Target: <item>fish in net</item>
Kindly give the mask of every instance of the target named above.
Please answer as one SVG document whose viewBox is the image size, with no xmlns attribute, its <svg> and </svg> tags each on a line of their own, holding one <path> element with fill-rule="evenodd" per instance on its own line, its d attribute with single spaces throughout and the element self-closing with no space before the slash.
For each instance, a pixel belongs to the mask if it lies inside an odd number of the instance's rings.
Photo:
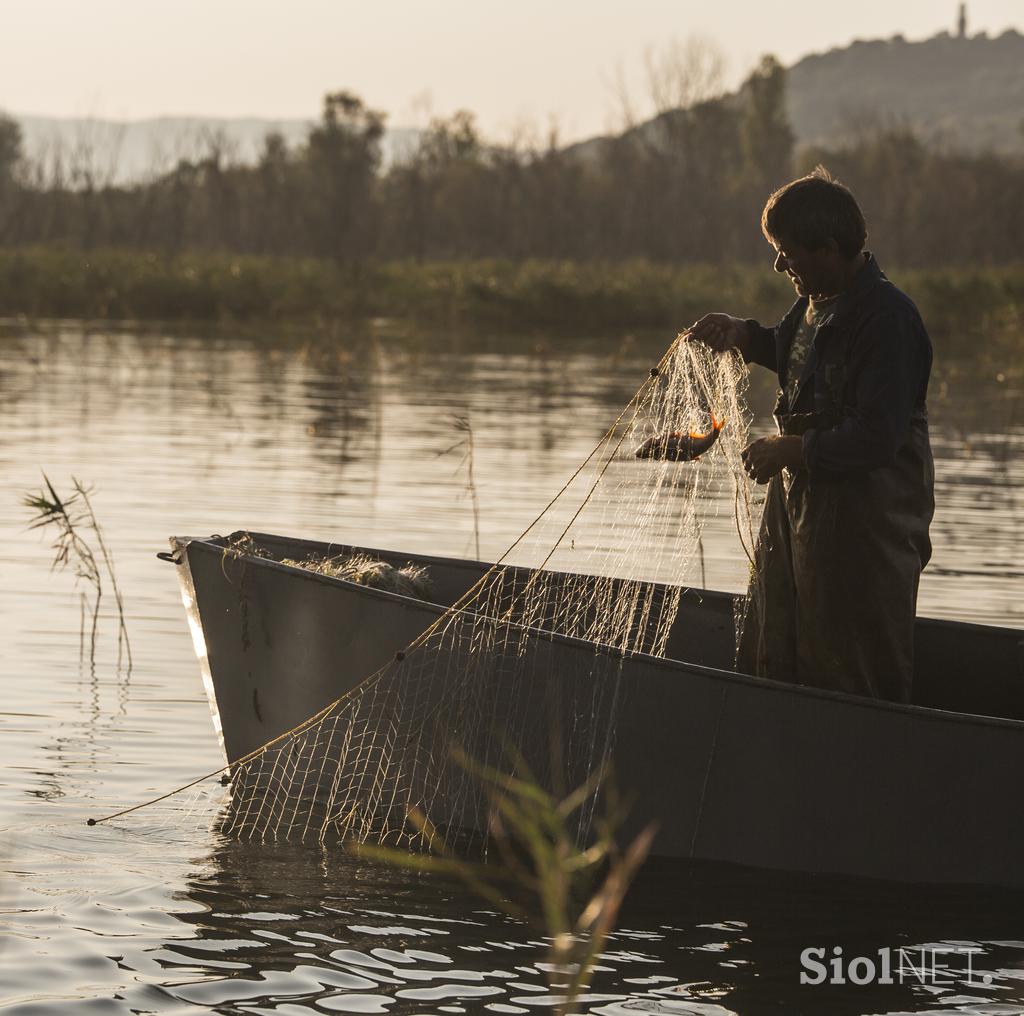
<svg viewBox="0 0 1024 1016">
<path fill-rule="evenodd" d="M 339 686 L 352 689 L 303 723 L 224 768 L 229 778 L 217 821 L 223 834 L 245 840 L 374 843 L 426 848 L 422 828 L 408 821 L 413 811 L 463 844 L 481 843 L 487 836 L 489 799 L 479 780 L 453 757 L 453 747 L 482 767 L 524 773 L 551 790 L 593 784 L 588 804 L 578 811 L 578 836 L 586 839 L 600 787 L 593 774 L 606 771 L 616 749 L 616 719 L 623 696 L 631 694 L 623 662 L 638 654 L 664 658 L 669 642 L 685 645 L 687 632 L 675 630 L 682 595 L 695 583 L 702 531 L 709 506 L 732 503 L 737 534 L 748 559 L 752 557 L 756 524 L 752 490 L 739 458 L 750 422 L 745 400 L 746 368 L 738 354 L 715 354 L 680 335 L 585 460 L 524 532 L 475 585 L 381 669 L 369 675 L 348 675 L 339 659 Z M 716 436 L 693 455 L 655 453 L 678 435 L 700 436 L 710 417 Z M 199 794 L 210 781 L 197 780 L 182 791 Z"/>
</svg>

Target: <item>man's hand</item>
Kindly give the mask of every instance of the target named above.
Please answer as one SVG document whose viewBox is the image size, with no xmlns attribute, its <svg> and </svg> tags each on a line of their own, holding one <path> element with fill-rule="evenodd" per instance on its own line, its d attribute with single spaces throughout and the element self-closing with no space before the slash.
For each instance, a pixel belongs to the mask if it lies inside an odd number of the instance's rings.
<svg viewBox="0 0 1024 1016">
<path fill-rule="evenodd" d="M 786 436 L 773 435 L 758 439 L 752 442 L 742 451 L 741 456 L 746 473 L 759 484 L 766 483 L 785 467 L 795 471 L 804 467 L 802 437 L 790 435 Z"/>
<path fill-rule="evenodd" d="M 702 317 L 684 332 L 684 340 L 696 340 L 706 345 L 716 352 L 726 352 L 736 348 L 743 352 L 747 342 L 748 332 L 746 322 L 742 319 L 736 318 L 724 313 L 712 313 Z"/>
</svg>

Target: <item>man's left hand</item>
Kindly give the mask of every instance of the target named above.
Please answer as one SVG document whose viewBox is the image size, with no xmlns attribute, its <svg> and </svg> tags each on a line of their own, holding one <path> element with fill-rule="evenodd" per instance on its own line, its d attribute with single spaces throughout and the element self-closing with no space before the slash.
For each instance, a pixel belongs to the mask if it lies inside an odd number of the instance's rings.
<svg viewBox="0 0 1024 1016">
<path fill-rule="evenodd" d="M 785 467 L 795 471 L 804 467 L 802 437 L 790 435 L 773 435 L 758 439 L 750 443 L 741 453 L 744 468 L 750 477 L 760 484 L 766 483 Z"/>
</svg>

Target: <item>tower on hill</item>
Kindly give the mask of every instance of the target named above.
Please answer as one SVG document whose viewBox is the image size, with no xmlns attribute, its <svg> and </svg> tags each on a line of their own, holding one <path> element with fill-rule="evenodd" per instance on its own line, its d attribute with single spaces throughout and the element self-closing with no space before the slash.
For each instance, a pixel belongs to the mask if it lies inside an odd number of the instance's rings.
<svg viewBox="0 0 1024 1016">
<path fill-rule="evenodd" d="M 958 29 L 958 37 L 962 39 L 966 38 L 967 30 L 967 13 L 966 9 L 967 5 L 964 1 L 959 4 Z"/>
</svg>

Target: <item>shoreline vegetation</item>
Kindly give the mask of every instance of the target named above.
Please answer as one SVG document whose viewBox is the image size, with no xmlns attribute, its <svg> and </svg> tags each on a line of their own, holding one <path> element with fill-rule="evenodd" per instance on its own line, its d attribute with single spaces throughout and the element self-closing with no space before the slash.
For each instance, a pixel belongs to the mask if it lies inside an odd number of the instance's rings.
<svg viewBox="0 0 1024 1016">
<path fill-rule="evenodd" d="M 348 90 L 325 95 L 320 118 L 298 144 L 269 133 L 255 162 L 242 162 L 221 137 L 145 178 L 125 183 L 88 143 L 43 157 L 26 155 L 18 123 L 0 114 L 0 317 L 227 326 L 245 334 L 292 329 L 335 345 L 383 324 L 411 334 L 514 335 L 546 339 L 676 333 L 712 310 L 776 322 L 792 301 L 792 288 L 772 271 L 770 251 L 757 227 L 765 200 L 778 186 L 822 163 L 861 199 L 874 247 L 891 278 L 917 302 L 940 354 L 1016 357 L 1024 331 L 1024 158 L 1008 154 L 962 151 L 919 137 L 908 123 L 852 121 L 828 146 L 799 146 L 787 112 L 787 72 L 773 56 L 764 55 L 734 94 L 722 85 L 723 54 L 697 40 L 665 50 L 650 63 L 650 117 L 636 116 L 624 94 L 622 132 L 572 145 L 530 132 L 503 142 L 483 136 L 471 111 L 433 119 L 400 156 L 383 162 L 385 115 Z"/>
<path fill-rule="evenodd" d="M 92 251 L 24 248 L 0 251 L 0 316 L 7 318 L 234 324 L 269 323 L 333 332 L 334 327 L 387 319 L 414 329 L 480 330 L 555 336 L 614 335 L 647 330 L 678 331 L 706 312 L 719 310 L 774 323 L 793 300 L 791 287 L 766 264 L 665 264 L 644 260 L 586 262 L 543 260 L 366 261 L 348 266 L 329 259 L 245 255 L 203 252 L 169 255 L 117 249 Z M 1003 266 L 900 269 L 884 264 L 891 279 L 916 300 L 939 352 L 962 353 L 1018 345 L 1024 328 L 1024 261 Z"/>
</svg>

